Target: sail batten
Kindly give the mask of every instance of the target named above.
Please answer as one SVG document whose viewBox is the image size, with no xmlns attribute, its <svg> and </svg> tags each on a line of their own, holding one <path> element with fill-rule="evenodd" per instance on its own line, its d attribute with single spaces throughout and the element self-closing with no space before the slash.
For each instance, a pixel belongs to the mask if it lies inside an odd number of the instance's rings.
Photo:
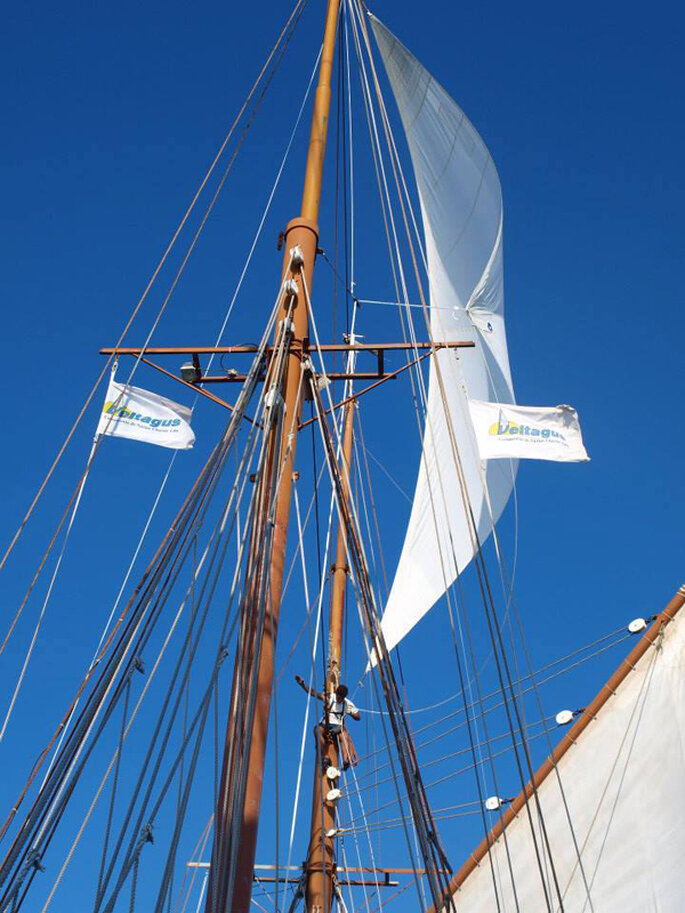
<svg viewBox="0 0 685 913">
<path fill-rule="evenodd" d="M 502 237 L 502 196 L 497 170 L 483 140 L 458 105 L 380 21 L 371 16 L 372 27 L 399 110 L 409 148 L 419 195 L 429 278 L 431 335 L 437 340 L 471 339 L 476 348 L 457 354 L 443 349 L 431 360 L 422 453 L 411 512 L 403 547 L 382 621 L 387 648 L 392 649 L 428 611 L 472 560 L 475 548 L 486 540 L 508 501 L 514 482 L 517 464 L 507 461 L 481 465 L 468 411 L 468 398 L 504 403 L 515 402 L 509 362 L 504 317 Z M 472 511 L 475 529 L 469 527 L 468 511 Z"/>
</svg>

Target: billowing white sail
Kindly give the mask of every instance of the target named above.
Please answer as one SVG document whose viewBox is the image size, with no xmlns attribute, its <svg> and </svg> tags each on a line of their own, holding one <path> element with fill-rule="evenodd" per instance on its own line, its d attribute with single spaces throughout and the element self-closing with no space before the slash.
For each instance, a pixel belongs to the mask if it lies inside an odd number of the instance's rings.
<svg viewBox="0 0 685 913">
<path fill-rule="evenodd" d="M 685 793 L 682 786 L 685 763 L 685 619 L 681 611 L 646 652 L 557 763 L 569 813 L 568 817 L 554 770 L 540 784 L 538 792 L 564 909 L 576 913 L 680 913 L 685 907 L 682 866 L 685 849 Z M 500 837 L 491 850 L 499 897 L 499 909 L 532 912 L 547 910 L 527 816 L 522 809 L 505 830 L 516 893 L 515 902 L 504 839 Z M 457 909 L 477 913 L 490 913 L 496 906 L 491 866 L 487 854 L 464 880 L 454 896 Z M 580 867 L 569 824 L 570 816 L 582 862 Z M 561 909 L 553 889 L 551 910 Z M 551 869 L 547 858 L 545 880 L 551 881 Z"/>
<path fill-rule="evenodd" d="M 454 449 L 456 439 L 480 543 L 487 538 L 505 506 L 513 487 L 516 465 L 505 459 L 480 466 L 466 398 L 505 403 L 514 402 L 504 323 L 502 248 L 502 194 L 496 169 L 484 142 L 462 111 L 413 56 L 375 17 L 370 18 L 406 132 L 421 204 L 430 285 L 431 331 L 434 340 L 474 340 L 475 349 L 442 350 L 430 370 L 423 452 L 406 538 L 382 621 L 388 650 L 393 648 L 442 595 L 473 558 L 473 538 L 469 534 Z"/>
</svg>

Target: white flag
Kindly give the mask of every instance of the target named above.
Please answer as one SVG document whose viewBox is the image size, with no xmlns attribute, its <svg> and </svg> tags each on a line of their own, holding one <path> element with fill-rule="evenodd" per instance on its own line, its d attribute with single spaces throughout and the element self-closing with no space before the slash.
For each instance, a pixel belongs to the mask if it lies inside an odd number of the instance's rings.
<svg viewBox="0 0 685 913">
<path fill-rule="evenodd" d="M 96 433 L 133 439 L 173 449 L 190 449 L 195 441 L 195 436 L 190 424 L 192 410 L 168 399 L 140 388 L 120 384 L 111 379 L 109 385 L 106 398 Z"/>
<path fill-rule="evenodd" d="M 473 425 L 481 459 L 485 460 L 501 458 L 519 459 L 524 458 L 569 462 L 588 461 L 589 457 L 584 447 L 577 412 L 567 404 L 554 407 L 527 407 L 470 400 L 469 405 Z"/>
</svg>

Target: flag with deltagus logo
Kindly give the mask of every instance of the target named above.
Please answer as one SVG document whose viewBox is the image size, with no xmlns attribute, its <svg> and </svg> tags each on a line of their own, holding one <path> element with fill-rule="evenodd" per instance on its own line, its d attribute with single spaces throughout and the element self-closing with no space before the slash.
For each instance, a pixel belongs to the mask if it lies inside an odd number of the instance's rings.
<svg viewBox="0 0 685 913">
<path fill-rule="evenodd" d="M 192 410 L 157 394 L 132 386 L 120 384 L 111 379 L 97 430 L 98 435 L 102 434 L 136 440 L 172 449 L 190 449 L 195 441 L 195 435 L 190 424 Z"/>
<path fill-rule="evenodd" d="M 481 459 L 486 460 L 501 458 L 524 459 L 538 459 L 565 462 L 589 461 L 589 457 L 584 446 L 577 413 L 570 405 L 560 405 L 553 407 L 529 407 L 470 400 L 469 408 Z"/>
</svg>

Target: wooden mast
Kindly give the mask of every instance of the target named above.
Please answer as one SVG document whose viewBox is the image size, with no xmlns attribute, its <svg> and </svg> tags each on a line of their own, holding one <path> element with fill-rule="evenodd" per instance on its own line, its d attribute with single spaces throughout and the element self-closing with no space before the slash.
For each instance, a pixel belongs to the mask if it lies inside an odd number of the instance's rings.
<svg viewBox="0 0 685 913">
<path fill-rule="evenodd" d="M 292 315 L 293 336 L 285 368 L 282 391 L 287 419 L 282 432 L 275 431 L 269 445 L 270 453 L 287 453 L 276 498 L 270 577 L 270 598 L 260 646 L 256 704 L 249 745 L 249 760 L 240 832 L 235 857 L 235 876 L 232 891 L 228 891 L 233 850 L 214 856 L 206 909 L 213 913 L 248 913 L 250 907 L 268 728 L 273 683 L 274 655 L 278 629 L 292 488 L 292 480 L 301 402 L 300 391 L 303 368 L 303 355 L 308 343 L 308 322 L 306 300 L 302 284 L 302 276 L 311 290 L 318 240 L 318 219 L 331 93 L 331 76 L 336 40 L 339 0 L 328 0 L 321 60 L 313 112 L 300 217 L 291 221 L 286 228 L 283 282 L 292 277 L 298 284 L 299 290 Z M 224 755 L 222 785 L 214 830 L 220 835 L 224 822 L 224 790 L 230 787 L 228 770 L 229 744 Z M 303 255 L 303 265 L 293 268 L 291 250 L 298 245 Z M 278 320 L 287 319 L 290 301 L 284 300 Z M 241 676 L 235 675 L 233 689 L 240 686 Z M 229 718 L 228 733 L 232 732 L 232 722 Z M 283 440 L 275 439 L 280 432 Z"/>
<path fill-rule="evenodd" d="M 320 726 L 315 730 L 316 754 L 312 800 L 311 830 L 306 869 L 305 906 L 306 913 L 330 913 L 334 888 L 335 854 L 334 836 L 326 836 L 335 829 L 336 803 L 323 798 L 339 784 L 326 776 L 328 768 L 340 769 L 341 760 L 336 743 L 327 739 Z M 335 562 L 333 566 L 326 682 L 324 692 L 325 697 L 340 684 L 341 663 L 346 586 L 349 569 L 347 562 L 347 543 L 344 524 L 339 518 Z M 352 450 L 355 401 L 350 399 L 345 410 L 341 474 L 346 496 L 349 491 Z"/>
</svg>

